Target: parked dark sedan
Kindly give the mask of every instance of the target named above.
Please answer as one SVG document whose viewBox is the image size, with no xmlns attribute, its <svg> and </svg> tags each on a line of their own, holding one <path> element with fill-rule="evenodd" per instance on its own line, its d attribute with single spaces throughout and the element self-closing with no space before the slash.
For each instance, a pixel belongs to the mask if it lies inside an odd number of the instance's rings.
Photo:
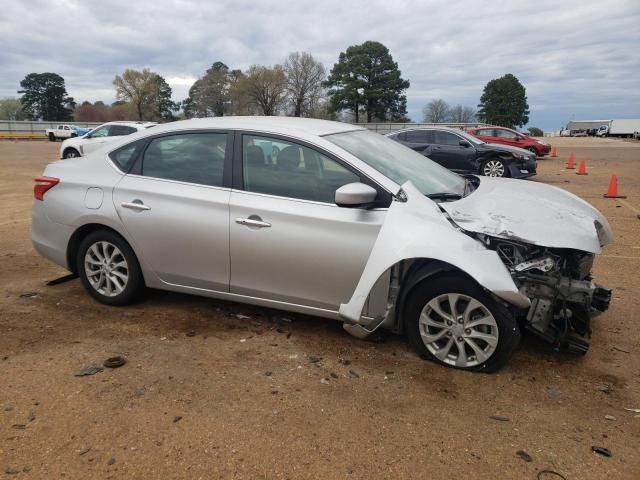
<svg viewBox="0 0 640 480">
<path fill-rule="evenodd" d="M 453 171 L 461 173 L 471 173 L 494 177 L 526 178 L 536 174 L 537 164 L 535 154 L 519 148 L 486 143 L 460 130 L 442 127 L 423 127 L 414 129 L 407 129 L 387 134 L 388 137 L 426 156 L 432 160 Z"/>
</svg>

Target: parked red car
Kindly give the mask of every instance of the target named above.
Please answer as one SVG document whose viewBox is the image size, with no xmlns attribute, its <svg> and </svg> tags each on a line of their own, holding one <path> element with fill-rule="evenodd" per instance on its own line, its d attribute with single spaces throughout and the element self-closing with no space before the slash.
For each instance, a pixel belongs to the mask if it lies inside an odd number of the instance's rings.
<svg viewBox="0 0 640 480">
<path fill-rule="evenodd" d="M 492 126 L 490 127 L 481 127 L 469 129 L 468 133 L 488 143 L 502 144 L 522 148 L 530 151 L 541 157 L 550 153 L 551 147 L 548 143 L 540 141 L 526 135 L 524 135 L 511 129 L 503 127 Z"/>
</svg>

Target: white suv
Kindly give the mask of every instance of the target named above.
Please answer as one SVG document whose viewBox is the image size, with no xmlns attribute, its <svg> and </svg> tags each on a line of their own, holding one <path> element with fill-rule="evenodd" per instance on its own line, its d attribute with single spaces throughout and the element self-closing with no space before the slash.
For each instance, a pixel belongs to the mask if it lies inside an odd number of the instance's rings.
<svg viewBox="0 0 640 480">
<path fill-rule="evenodd" d="M 99 148 L 106 143 L 116 139 L 120 136 L 124 136 L 150 127 L 157 124 L 156 122 L 115 121 L 114 121 L 101 125 L 80 137 L 70 138 L 62 142 L 60 149 L 60 159 L 79 157 Z"/>
</svg>

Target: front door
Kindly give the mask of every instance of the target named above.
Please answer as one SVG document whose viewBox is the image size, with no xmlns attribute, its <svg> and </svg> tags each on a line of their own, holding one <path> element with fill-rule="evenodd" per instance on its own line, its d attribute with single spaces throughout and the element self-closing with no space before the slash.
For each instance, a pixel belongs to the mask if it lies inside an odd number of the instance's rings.
<svg viewBox="0 0 640 480">
<path fill-rule="evenodd" d="M 439 130 L 433 130 L 434 142 L 428 154 L 429 158 L 449 169 L 460 172 L 476 172 L 472 161 L 475 156 L 475 149 L 467 141 L 455 134 L 450 132 Z M 463 146 L 461 142 L 465 142 L 467 146 Z"/>
<path fill-rule="evenodd" d="M 105 142 L 109 140 L 108 138 L 110 135 L 109 131 L 112 125 L 105 125 L 92 131 L 83 137 L 83 141 L 81 145 L 82 153 L 84 155 L 96 150 L 102 146 Z"/>
<path fill-rule="evenodd" d="M 239 188 L 232 190 L 230 202 L 230 246 L 231 268 L 230 291 L 234 293 L 336 311 L 340 304 L 348 302 L 359 280 L 385 217 L 387 204 L 378 209 L 339 208 L 334 202 L 335 190 L 343 185 L 366 180 L 346 165 L 311 147 L 275 137 L 244 134 L 242 138 L 242 147 L 235 164 L 240 172 L 239 178 L 233 180 Z"/>
<path fill-rule="evenodd" d="M 230 189 L 223 187 L 223 172 L 231 157 L 226 133 L 212 132 L 197 133 L 182 133 L 157 137 L 150 142 L 136 165 L 137 174 L 125 174 L 114 190 L 115 207 L 121 220 L 145 262 L 166 283 L 212 290 L 228 291 L 229 271 L 229 224 L 228 209 Z"/>
</svg>

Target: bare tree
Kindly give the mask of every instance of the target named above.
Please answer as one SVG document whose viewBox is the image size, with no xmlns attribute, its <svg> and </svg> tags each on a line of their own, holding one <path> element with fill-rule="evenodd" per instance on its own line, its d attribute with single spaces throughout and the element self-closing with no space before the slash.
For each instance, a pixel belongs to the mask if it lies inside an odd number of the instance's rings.
<svg viewBox="0 0 640 480">
<path fill-rule="evenodd" d="M 423 110 L 424 117 L 424 121 L 430 123 L 442 123 L 447 121 L 449 114 L 449 105 L 442 99 L 434 99 L 425 106 Z"/>
<path fill-rule="evenodd" d="M 287 82 L 287 92 L 293 107 L 293 115 L 297 117 L 305 116 L 309 116 L 314 109 L 323 93 L 323 82 L 326 76 L 326 71 L 322 63 L 314 59 L 311 54 L 304 52 L 294 52 L 289 55 L 285 62 L 283 67 Z"/>
<path fill-rule="evenodd" d="M 449 110 L 449 121 L 456 123 L 471 123 L 476 121 L 476 112 L 474 108 L 459 104 Z"/>
<path fill-rule="evenodd" d="M 248 69 L 246 76 L 242 80 L 242 89 L 247 95 L 250 103 L 257 107 L 262 114 L 269 116 L 277 114 L 280 109 L 286 101 L 287 80 L 282 66 L 276 65 L 272 68 L 256 65 Z"/>
</svg>

